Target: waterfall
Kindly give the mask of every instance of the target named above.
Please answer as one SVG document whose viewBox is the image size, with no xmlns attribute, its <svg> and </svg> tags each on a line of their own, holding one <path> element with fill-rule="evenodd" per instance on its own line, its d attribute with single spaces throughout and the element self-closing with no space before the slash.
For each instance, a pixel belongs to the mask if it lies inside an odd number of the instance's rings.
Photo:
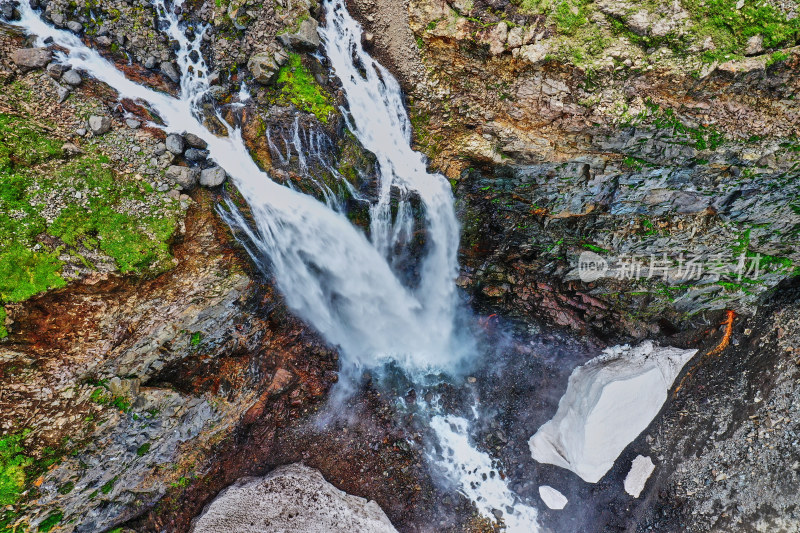
<svg viewBox="0 0 800 533">
<path fill-rule="evenodd" d="M 364 147 L 377 156 L 379 193 L 369 208 L 372 216 L 369 238 L 336 207 L 273 181 L 252 159 L 237 128 L 228 125 L 228 136 L 216 137 L 203 124 L 198 108 L 208 89 L 207 68 L 199 49 L 205 27 L 187 35 L 163 0 L 154 0 L 161 30 L 178 43 L 177 57 L 182 76 L 178 98 L 152 90 L 130 81 L 96 51 L 84 45 L 74 34 L 48 26 L 25 2 L 20 3 L 21 25 L 43 45 L 46 39 L 68 51 L 56 53 L 60 61 L 85 72 L 115 89 L 121 97 L 147 104 L 163 121 L 163 130 L 197 134 L 208 142 L 209 157 L 225 170 L 249 206 L 254 227 L 249 225 L 231 203 L 221 214 L 248 235 L 247 249 L 274 277 L 290 308 L 341 350 L 343 369 L 376 367 L 392 360 L 412 376 L 420 372 L 456 372 L 461 361 L 473 353 L 473 344 L 460 338 L 455 328 L 457 259 L 459 232 L 450 185 L 442 175 L 428 172 L 423 157 L 411 149 L 411 126 L 404 107 L 401 90 L 393 76 L 366 53 L 361 44 L 361 27 L 349 14 L 342 0 L 327 0 L 327 25 L 320 31 L 333 71 L 341 81 L 348 104 L 342 111 L 351 130 Z M 519 503 L 505 481 L 492 477 L 488 497 L 481 496 L 474 472 L 491 472 L 491 456 L 470 447 L 467 422 L 433 411 L 434 430 L 447 454 L 438 462 L 489 519 L 493 508 L 503 507 L 510 531 L 536 531 L 536 511 Z M 393 257 L 407 244 L 416 224 L 408 201 L 415 195 L 421 202 L 426 240 L 418 282 L 409 287 L 394 270 Z M 291 140 L 284 140 L 285 151 L 269 136 L 267 142 L 285 164 L 291 159 L 290 145 L 296 149 L 303 172 L 311 168 L 304 147 L 318 145 L 318 139 L 308 136 L 304 142 L 296 123 Z M 400 200 L 393 217 L 392 198 Z M 240 101 L 250 97 L 243 87 Z"/>
</svg>

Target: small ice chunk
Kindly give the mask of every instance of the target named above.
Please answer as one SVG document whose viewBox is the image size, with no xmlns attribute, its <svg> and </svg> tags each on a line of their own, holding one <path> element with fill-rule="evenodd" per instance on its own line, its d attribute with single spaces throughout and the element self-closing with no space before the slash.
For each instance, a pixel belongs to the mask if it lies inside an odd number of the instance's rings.
<svg viewBox="0 0 800 533">
<path fill-rule="evenodd" d="M 645 457 L 639 454 L 632 462 L 631 468 L 624 481 L 624 487 L 626 492 L 635 498 L 639 497 L 647 481 L 655 469 L 655 466 L 650 457 Z"/>
<path fill-rule="evenodd" d="M 559 491 L 547 485 L 539 486 L 539 494 L 544 503 L 551 509 L 556 510 L 562 510 L 568 504 L 568 499 Z"/>
<path fill-rule="evenodd" d="M 541 427 L 528 441 L 533 458 L 541 463 L 551 464 L 570 470 L 587 482 L 596 483 L 606 474 L 622 451 L 651 423 L 667 399 L 667 393 L 683 367 L 698 351 L 657 346 L 648 340 L 637 347 L 623 346 L 606 349 L 604 354 L 575 369 L 569 379 L 566 393 L 561 399 L 555 416 Z"/>
</svg>

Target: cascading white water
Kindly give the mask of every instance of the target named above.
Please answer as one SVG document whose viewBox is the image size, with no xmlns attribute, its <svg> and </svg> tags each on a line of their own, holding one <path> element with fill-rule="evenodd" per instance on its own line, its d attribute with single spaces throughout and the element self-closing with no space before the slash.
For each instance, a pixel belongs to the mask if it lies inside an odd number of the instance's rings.
<svg viewBox="0 0 800 533">
<path fill-rule="evenodd" d="M 201 33 L 189 40 L 180 29 L 174 15 L 158 0 L 155 4 L 171 37 L 179 43 L 178 64 L 193 73 L 182 80 L 179 99 L 141 86 L 129 80 L 110 63 L 70 33 L 47 26 L 25 2 L 21 7 L 22 25 L 42 40 L 47 37 L 70 51 L 61 59 L 112 86 L 122 97 L 147 102 L 162 119 L 167 130 L 193 133 L 207 139 L 210 157 L 226 170 L 250 206 L 257 229 L 251 233 L 254 248 L 270 263 L 271 271 L 291 308 L 321 332 L 328 341 L 341 348 L 344 363 L 367 367 L 392 358 L 408 369 L 448 369 L 460 354 L 452 339 L 458 229 L 452 206 L 452 197 L 443 177 L 426 173 L 421 157 L 409 148 L 407 119 L 400 118 L 403 109 L 399 89 L 392 77 L 373 66 L 367 78 L 358 77 L 350 55 L 341 47 L 331 46 L 334 41 L 349 42 L 348 51 L 357 41 L 358 28 L 339 2 L 335 4 L 330 17 L 337 22 L 325 34 L 337 72 L 349 80 L 346 86 L 357 135 L 367 147 L 380 154 L 384 190 L 396 185 L 421 195 L 429 221 L 429 245 L 420 287 L 415 291 L 403 286 L 391 268 L 382 246 L 375 246 L 343 216 L 310 197 L 273 182 L 251 159 L 237 129 L 229 128 L 229 137 L 216 137 L 207 130 L 196 116 L 196 103 L 208 86 L 202 62 L 195 61 Z M 358 45 L 364 64 L 374 65 Z M 343 32 L 339 39 L 332 39 L 333 31 Z"/>
<path fill-rule="evenodd" d="M 204 27 L 188 38 L 163 0 L 154 0 L 163 30 L 179 43 L 178 62 L 183 74 L 180 98 L 173 97 L 141 86 L 129 80 L 109 62 L 70 33 L 45 24 L 25 1 L 20 7 L 22 26 L 42 42 L 46 37 L 69 52 L 59 55 L 61 61 L 84 71 L 118 91 L 120 97 L 145 102 L 164 121 L 164 129 L 195 134 L 207 140 L 210 158 L 225 169 L 249 205 L 256 228 L 250 228 L 235 208 L 224 216 L 248 233 L 250 253 L 269 263 L 270 269 L 289 306 L 341 350 L 343 365 L 370 368 L 392 359 L 411 374 L 432 370 L 455 371 L 460 361 L 472 352 L 472 344 L 456 339 L 454 328 L 459 230 L 449 184 L 442 175 L 428 173 L 423 158 L 410 147 L 411 129 L 397 81 L 361 48 L 361 28 L 348 13 L 342 0 L 331 0 L 327 5 L 327 25 L 320 31 L 335 74 L 341 79 L 350 109 L 344 111 L 354 134 L 378 159 L 380 184 L 378 198 L 372 207 L 371 242 L 340 213 L 320 201 L 272 181 L 252 160 L 237 128 L 228 127 L 228 137 L 217 137 L 205 128 L 196 108 L 208 88 L 206 67 L 199 49 Z M 488 517 L 492 506 L 511 508 L 518 502 L 504 481 L 491 482 L 491 498 L 482 498 L 469 488 L 473 468 L 456 467 L 464 457 L 468 466 L 492 464 L 487 455 L 470 447 L 465 425 L 449 433 L 441 416 L 433 428 L 443 444 L 453 452 L 441 463 Z M 425 216 L 426 244 L 418 286 L 406 287 L 392 268 L 392 255 L 408 238 L 414 226 L 407 200 L 413 194 L 419 195 Z M 526 521 L 516 531 L 535 531 L 535 510 L 519 505 L 513 519 Z M 391 204 L 393 190 L 401 201 L 393 220 Z M 295 147 L 303 144 L 293 138 Z"/>
<path fill-rule="evenodd" d="M 457 252 L 459 241 L 459 227 L 453 208 L 453 195 L 448 181 L 441 175 L 428 173 L 422 156 L 410 148 L 412 128 L 404 107 L 401 89 L 393 76 L 366 53 L 361 44 L 362 28 L 350 15 L 342 0 L 334 0 L 328 5 L 326 26 L 319 31 L 333 70 L 342 83 L 348 101 L 352 131 L 366 149 L 374 153 L 378 159 L 381 181 L 379 200 L 372 207 L 371 237 L 377 249 L 387 258 L 393 255 L 396 243 L 409 239 L 413 224 L 411 210 L 404 199 L 410 193 L 419 194 L 426 211 L 428 238 L 427 256 L 423 259 L 421 282 L 414 294 L 422 306 L 427 326 L 444 338 L 449 338 L 452 334 L 455 305 L 455 279 L 458 274 Z M 391 189 L 397 189 L 401 197 L 396 219 L 391 221 Z"/>
</svg>

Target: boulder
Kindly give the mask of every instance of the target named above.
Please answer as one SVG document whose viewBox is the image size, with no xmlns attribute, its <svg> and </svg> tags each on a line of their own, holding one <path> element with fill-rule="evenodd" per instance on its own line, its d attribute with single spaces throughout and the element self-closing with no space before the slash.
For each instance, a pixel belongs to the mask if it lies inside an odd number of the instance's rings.
<svg viewBox="0 0 800 533">
<path fill-rule="evenodd" d="M 320 40 L 318 32 L 318 24 L 316 20 L 312 18 L 307 18 L 301 22 L 296 32 L 280 34 L 278 39 L 285 45 L 293 48 L 297 50 L 303 50 L 312 51 L 317 49 L 320 44 Z"/>
<path fill-rule="evenodd" d="M 208 145 L 208 143 L 198 136 L 191 133 L 187 133 L 183 136 L 186 143 L 189 146 L 193 148 L 206 149 Z"/>
<path fill-rule="evenodd" d="M 102 116 L 94 115 L 89 117 L 88 122 L 89 129 L 91 130 L 94 135 L 101 135 L 107 133 L 111 128 L 111 118 L 107 116 Z"/>
<path fill-rule="evenodd" d="M 198 169 L 174 165 L 168 167 L 165 173 L 166 178 L 181 186 L 185 189 L 192 189 L 197 183 L 199 178 L 200 172 Z"/>
<path fill-rule="evenodd" d="M 172 133 L 168 135 L 165 142 L 167 150 L 172 153 L 176 155 L 181 155 L 183 152 L 185 147 L 185 143 L 184 139 L 181 135 Z"/>
<path fill-rule="evenodd" d="M 133 129 L 137 129 L 141 126 L 141 122 L 137 120 L 133 119 L 126 119 L 126 124 L 129 128 Z"/>
<path fill-rule="evenodd" d="M 272 54 L 265 52 L 252 55 L 248 61 L 247 66 L 254 78 L 256 82 L 263 84 L 268 84 L 273 81 L 279 70 L 280 66 L 275 60 Z"/>
<path fill-rule="evenodd" d="M 163 74 L 170 79 L 173 83 L 180 83 L 180 74 L 174 64 L 170 62 L 163 62 L 160 64 L 160 68 Z"/>
<path fill-rule="evenodd" d="M 184 152 L 184 157 L 188 162 L 197 163 L 204 161 L 208 156 L 208 151 L 195 148 L 189 148 Z"/>
<path fill-rule="evenodd" d="M 22 48 L 12 51 L 11 58 L 14 63 L 25 70 L 29 70 L 43 68 L 52 60 L 52 52 L 47 48 Z"/>
<path fill-rule="evenodd" d="M 265 531 L 294 531 L 308 533 L 397 533 L 395 529 L 384 512 L 375 502 L 345 493 L 327 482 L 319 472 L 301 464 L 295 464 L 278 468 L 263 478 L 244 478 L 220 493 L 193 525 L 193 533 L 208 533 L 234 530 L 238 533 L 257 533 Z"/>
<path fill-rule="evenodd" d="M 71 86 L 77 86 L 81 84 L 82 78 L 79 72 L 73 69 L 70 69 L 62 75 L 61 80 L 65 83 Z"/>
<path fill-rule="evenodd" d="M 75 33 L 79 33 L 83 31 L 83 26 L 80 22 L 74 21 L 69 21 L 66 25 L 69 30 Z"/>
<path fill-rule="evenodd" d="M 207 187 L 215 187 L 221 185 L 226 180 L 227 176 L 225 170 L 218 166 L 214 166 L 214 167 L 202 170 L 200 176 L 200 185 Z"/>
</svg>

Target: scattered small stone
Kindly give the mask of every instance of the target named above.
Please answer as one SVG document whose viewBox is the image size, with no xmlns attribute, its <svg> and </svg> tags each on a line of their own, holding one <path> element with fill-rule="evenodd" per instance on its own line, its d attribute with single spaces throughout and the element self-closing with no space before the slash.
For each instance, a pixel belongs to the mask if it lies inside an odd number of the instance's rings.
<svg viewBox="0 0 800 533">
<path fill-rule="evenodd" d="M 63 144 L 61 148 L 63 153 L 68 156 L 73 156 L 82 154 L 83 152 L 78 146 L 73 143 L 67 143 Z"/>
<path fill-rule="evenodd" d="M 77 135 L 82 137 L 86 135 L 87 133 L 87 132 L 86 128 L 78 128 L 75 132 Z"/>
<path fill-rule="evenodd" d="M 137 120 L 133 119 L 126 119 L 126 124 L 129 128 L 133 129 L 137 129 L 141 126 L 141 122 Z"/>
<path fill-rule="evenodd" d="M 166 149 L 173 154 L 178 155 L 182 154 L 184 150 L 185 144 L 184 139 L 181 135 L 177 134 L 169 134 L 166 139 Z"/>
<path fill-rule="evenodd" d="M 94 115 L 89 118 L 88 123 L 89 128 L 94 135 L 101 135 L 107 133 L 111 128 L 111 118 L 106 116 L 100 116 Z"/>
<path fill-rule="evenodd" d="M 82 82 L 82 78 L 79 72 L 73 69 L 70 69 L 62 75 L 61 80 L 65 83 L 69 85 L 74 87 L 80 85 Z"/>
<path fill-rule="evenodd" d="M 214 166 L 214 167 L 202 170 L 200 177 L 200 185 L 207 187 L 215 187 L 221 185 L 228 178 L 225 170 L 218 166 Z"/>
<path fill-rule="evenodd" d="M 145 68 L 149 69 L 153 69 L 157 66 L 157 61 L 155 57 L 151 56 L 147 57 L 144 63 Z"/>
</svg>

